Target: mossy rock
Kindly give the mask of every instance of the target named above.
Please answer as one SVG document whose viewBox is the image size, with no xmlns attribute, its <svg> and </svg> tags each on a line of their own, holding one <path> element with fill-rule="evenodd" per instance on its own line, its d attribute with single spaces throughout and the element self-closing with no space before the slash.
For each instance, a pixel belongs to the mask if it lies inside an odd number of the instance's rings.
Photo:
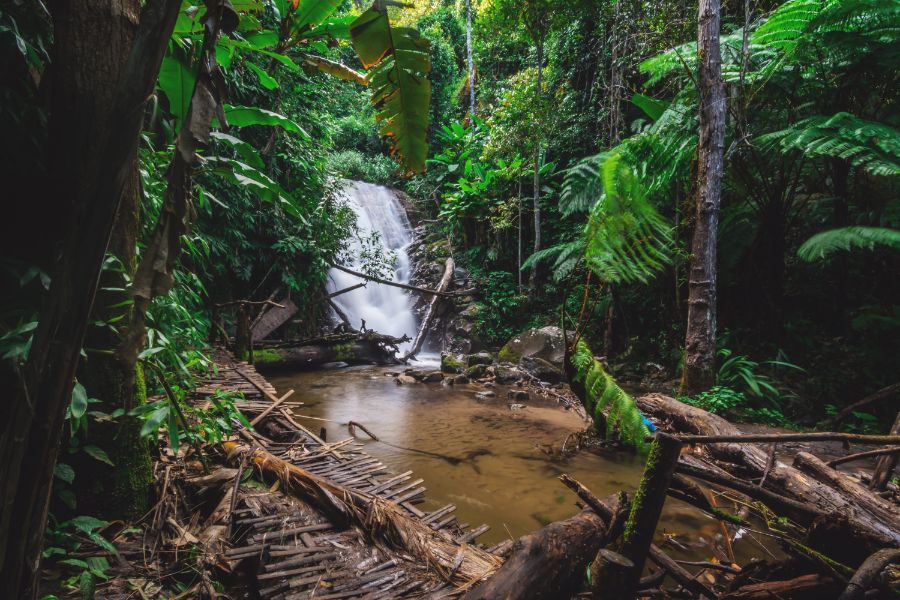
<svg viewBox="0 0 900 600">
<path fill-rule="evenodd" d="M 460 358 L 450 354 L 442 354 L 441 359 L 441 370 L 443 373 L 458 374 L 463 372 L 466 366 Z"/>
<path fill-rule="evenodd" d="M 469 379 L 477 379 L 483 377 L 486 373 L 487 365 L 480 364 L 476 364 L 466 369 L 465 374 Z"/>
<path fill-rule="evenodd" d="M 543 328 L 530 329 L 515 336 L 506 343 L 499 352 L 498 357 L 501 362 L 518 363 L 524 357 L 536 357 L 547 361 L 558 368 L 562 368 L 565 354 L 563 331 L 558 327 L 554 326 L 541 327 Z M 571 333 L 570 338 L 575 335 Z"/>
<path fill-rule="evenodd" d="M 486 352 L 480 352 L 468 355 L 466 358 L 466 363 L 469 368 L 476 365 L 489 365 L 493 363 L 493 357 L 490 353 Z"/>
</svg>

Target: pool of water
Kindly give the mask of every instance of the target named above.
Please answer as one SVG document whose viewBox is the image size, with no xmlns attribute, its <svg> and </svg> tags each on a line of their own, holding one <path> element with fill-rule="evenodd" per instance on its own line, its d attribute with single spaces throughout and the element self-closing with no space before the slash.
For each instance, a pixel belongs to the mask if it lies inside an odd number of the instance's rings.
<svg viewBox="0 0 900 600">
<path fill-rule="evenodd" d="M 368 452 L 397 473 L 412 470 L 415 478 L 423 478 L 427 491 L 421 510 L 429 511 L 453 502 L 459 519 L 473 527 L 487 522 L 492 528 L 478 540 L 488 544 L 536 530 L 551 521 L 567 518 L 578 512 L 577 497 L 556 479 L 564 472 L 578 479 L 600 497 L 623 490 L 631 493 L 639 481 L 644 459 L 626 451 L 604 450 L 600 454 L 582 451 L 567 459 L 559 458 L 559 450 L 568 435 L 586 428 L 581 418 L 550 400 L 531 398 L 522 410 L 509 409 L 506 386 L 496 386 L 494 398 L 478 399 L 475 394 L 486 389 L 478 385 L 396 384 L 393 376 L 400 368 L 360 367 L 320 371 L 270 374 L 268 378 L 280 393 L 295 389 L 293 410 L 298 421 L 316 433 L 323 426 L 331 443 L 349 437 L 348 421 L 361 423 L 380 439 L 376 442 L 357 429 L 356 436 Z M 711 545 L 723 533 L 719 523 L 680 501 L 668 499 L 658 532 L 658 541 L 676 558 L 705 560 L 715 556 Z M 753 534 L 742 536 L 733 546 L 739 562 L 768 554 Z"/>
</svg>

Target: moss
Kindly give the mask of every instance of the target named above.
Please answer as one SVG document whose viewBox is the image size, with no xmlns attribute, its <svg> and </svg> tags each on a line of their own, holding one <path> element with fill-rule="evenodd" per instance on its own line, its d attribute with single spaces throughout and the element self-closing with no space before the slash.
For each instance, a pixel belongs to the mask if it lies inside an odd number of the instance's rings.
<svg viewBox="0 0 900 600">
<path fill-rule="evenodd" d="M 349 362 L 354 358 L 353 345 L 350 341 L 342 344 L 338 344 L 333 347 L 335 354 L 335 361 Z"/>
<path fill-rule="evenodd" d="M 256 349 L 254 352 L 254 363 L 257 365 L 266 365 L 280 362 L 284 359 L 282 353 L 276 349 L 270 349 Z"/>
<path fill-rule="evenodd" d="M 441 368 L 442 372 L 455 374 L 462 373 L 466 368 L 465 364 L 461 360 L 449 355 L 444 355 L 441 359 Z"/>
<path fill-rule="evenodd" d="M 509 344 L 502 347 L 498 354 L 498 360 L 502 362 L 518 363 L 521 358 L 521 355 L 509 347 Z"/>
</svg>

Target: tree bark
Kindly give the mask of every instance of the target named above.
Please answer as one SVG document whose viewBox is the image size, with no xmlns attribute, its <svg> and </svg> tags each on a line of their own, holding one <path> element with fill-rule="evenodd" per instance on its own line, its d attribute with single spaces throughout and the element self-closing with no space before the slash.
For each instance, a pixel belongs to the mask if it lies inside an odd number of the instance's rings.
<svg viewBox="0 0 900 600">
<path fill-rule="evenodd" d="M 716 324 L 717 235 L 722 178 L 724 170 L 725 92 L 721 74 L 721 62 L 719 38 L 720 22 L 720 0 L 700 0 L 698 31 L 700 121 L 697 215 L 693 237 L 690 267 L 688 316 L 685 346 L 685 361 L 681 389 L 682 393 L 692 395 L 710 388 L 715 381 Z"/>
<path fill-rule="evenodd" d="M 436 314 L 439 301 L 441 297 L 435 294 L 430 301 L 418 333 L 409 352 L 404 356 L 403 361 L 405 361 L 416 356 L 420 352 L 428 333 L 428 329 Z M 455 267 L 455 263 L 453 258 L 447 258 L 444 272 L 436 289 L 437 292 L 445 292 L 452 278 Z"/>
<path fill-rule="evenodd" d="M 893 455 L 884 456 L 878 459 L 869 489 L 880 491 L 885 488 L 898 462 L 898 454 L 891 454 Z M 898 413 L 891 430 L 890 433 L 894 435 L 900 434 L 900 413 Z"/>
<path fill-rule="evenodd" d="M 466 0 L 466 46 L 469 84 L 469 112 L 474 121 L 475 113 L 475 72 L 473 56 L 472 37 L 472 11 L 471 0 Z"/>
<path fill-rule="evenodd" d="M 537 126 L 535 131 L 536 138 L 533 159 L 534 166 L 533 179 L 533 211 L 534 233 L 533 252 L 536 253 L 542 249 L 542 222 L 540 202 L 540 191 L 541 186 L 540 165 L 542 138 Z M 543 101 L 542 86 L 544 38 L 544 25 L 538 24 L 539 30 L 536 37 L 537 70 L 536 99 L 536 104 L 540 107 Z M 540 282 L 540 261 L 536 261 L 532 266 L 529 285 L 530 289 L 530 295 L 534 295 Z M 543 114 L 540 109 L 537 114 Z"/>
<path fill-rule="evenodd" d="M 61 0 L 51 5 L 55 29 L 53 53 L 54 84 L 50 128 L 50 190 L 47 205 L 50 211 L 63 198 L 72 199 L 72 217 L 52 279 L 51 288 L 42 307 L 30 354 L 22 375 L 21 384 L 4 415 L 0 449 L 0 597 L 28 599 L 36 595 L 53 470 L 80 353 L 97 288 L 102 263 L 137 145 L 146 100 L 150 97 L 181 4 L 177 0 L 154 0 L 145 5 L 138 20 L 138 4 L 107 0 Z M 97 68 L 95 63 L 121 52 L 129 59 L 112 82 L 98 82 L 89 72 Z M 140 26 L 132 44 L 116 49 L 110 46 L 122 42 L 120 27 L 132 28 L 139 20 Z M 98 113 L 97 97 L 112 93 L 111 110 Z"/>
</svg>

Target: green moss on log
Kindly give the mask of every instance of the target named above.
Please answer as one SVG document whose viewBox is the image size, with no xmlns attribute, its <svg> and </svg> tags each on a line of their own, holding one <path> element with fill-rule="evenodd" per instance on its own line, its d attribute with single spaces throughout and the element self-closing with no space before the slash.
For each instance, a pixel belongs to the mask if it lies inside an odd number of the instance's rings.
<svg viewBox="0 0 900 600">
<path fill-rule="evenodd" d="M 278 349 L 264 348 L 262 349 L 256 349 L 254 352 L 254 361 L 256 365 L 264 365 L 277 363 L 281 362 L 284 358 L 281 352 Z"/>
</svg>

